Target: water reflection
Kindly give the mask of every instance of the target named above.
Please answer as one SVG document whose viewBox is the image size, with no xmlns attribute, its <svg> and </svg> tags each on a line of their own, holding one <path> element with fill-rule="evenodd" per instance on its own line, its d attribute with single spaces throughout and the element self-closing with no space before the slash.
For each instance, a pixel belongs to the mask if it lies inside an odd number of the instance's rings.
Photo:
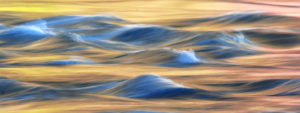
<svg viewBox="0 0 300 113">
<path fill-rule="evenodd" d="M 15 0 L 8 1 L 0 0 L 0 84 L 0 96 L 1 112 L 10 113 L 22 112 L 27 113 L 41 112 L 46 113 L 90 112 L 109 113 L 169 113 L 186 112 L 190 113 L 209 112 L 299 112 L 299 68 L 299 14 L 299 2 L 286 0 L 278 2 L 274 0 L 262 1 L 234 0 L 156 0 L 152 1 L 140 0 L 90 0 L 86 1 L 76 0 L 53 1 Z"/>
</svg>

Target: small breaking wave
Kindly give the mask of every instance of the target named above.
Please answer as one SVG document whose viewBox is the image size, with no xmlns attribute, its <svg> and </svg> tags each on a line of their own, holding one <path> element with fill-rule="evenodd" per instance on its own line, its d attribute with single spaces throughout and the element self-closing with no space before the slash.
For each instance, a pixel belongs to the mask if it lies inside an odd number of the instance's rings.
<svg viewBox="0 0 300 113">
<path fill-rule="evenodd" d="M 74 90 L 82 92 L 96 93 L 98 94 L 111 95 L 121 97 L 131 98 L 148 99 L 164 98 L 175 99 L 186 98 L 186 99 L 190 98 L 201 99 L 219 99 L 226 98 L 217 93 L 199 89 L 188 88 L 180 84 L 176 83 L 169 79 L 155 75 L 151 74 L 147 74 L 149 75 L 142 75 L 135 78 L 126 80 L 124 81 L 116 82 L 112 82 L 105 84 L 97 85 L 86 87 L 82 87 L 78 89 L 72 89 Z"/>
<path fill-rule="evenodd" d="M 165 78 L 154 75 L 143 75 L 133 79 L 127 80 L 120 83 L 115 86 L 105 90 L 101 93 L 105 94 L 119 96 L 123 97 L 138 98 L 182 98 L 188 96 L 201 96 L 196 94 L 199 93 L 203 90 L 198 90 L 190 88 L 185 88 L 185 87 L 170 80 Z M 204 95 L 207 96 L 209 95 Z"/>
<path fill-rule="evenodd" d="M 176 99 L 186 99 L 190 98 L 201 99 L 219 99 L 224 98 L 220 94 L 204 90 L 184 87 L 183 85 L 176 83 L 169 79 L 155 75 L 142 75 L 135 78 L 122 81 L 113 81 L 108 83 L 102 84 L 104 83 L 96 84 L 90 86 L 66 88 L 62 87 L 53 87 L 42 85 L 35 85 L 28 83 L 23 83 L 15 80 L 11 80 L 4 78 L 0 80 L 0 90 L 1 94 L 0 96 L 0 100 L 29 100 L 53 99 L 69 97 L 78 97 L 90 94 L 95 94 L 108 95 L 128 98 L 147 99 L 163 98 Z"/>
<path fill-rule="evenodd" d="M 193 50 L 187 50 L 189 51 L 183 50 L 178 50 L 166 48 L 162 48 L 164 49 L 158 49 L 144 50 L 133 52 L 132 52 L 115 57 L 112 61 L 122 63 L 135 63 L 150 64 L 166 66 L 183 66 L 196 65 L 201 63 L 205 63 L 208 62 L 196 54 Z"/>
</svg>

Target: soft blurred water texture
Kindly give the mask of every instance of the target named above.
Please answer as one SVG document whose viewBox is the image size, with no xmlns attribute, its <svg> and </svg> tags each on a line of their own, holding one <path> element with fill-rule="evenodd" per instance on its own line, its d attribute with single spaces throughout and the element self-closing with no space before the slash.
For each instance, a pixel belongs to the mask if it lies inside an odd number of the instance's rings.
<svg viewBox="0 0 300 113">
<path fill-rule="evenodd" d="M 6 0 L 0 0 L 0 113 L 7 113 L 201 113 L 262 113 L 285 112 L 292 113 L 300 112 L 300 68 L 300 1 L 295 0 L 159 0 Z"/>
</svg>

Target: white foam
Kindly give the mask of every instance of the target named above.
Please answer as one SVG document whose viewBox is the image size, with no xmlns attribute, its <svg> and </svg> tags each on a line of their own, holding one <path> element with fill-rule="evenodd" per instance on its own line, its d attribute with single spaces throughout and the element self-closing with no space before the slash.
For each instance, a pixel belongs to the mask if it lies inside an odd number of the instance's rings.
<svg viewBox="0 0 300 113">
<path fill-rule="evenodd" d="M 53 35 L 57 34 L 51 31 L 45 26 L 39 26 L 29 25 L 27 26 L 20 26 L 14 27 L 6 31 L 9 32 L 16 32 L 29 34 L 36 35 Z"/>
<path fill-rule="evenodd" d="M 176 62 L 181 63 L 198 63 L 202 61 L 197 57 L 197 56 L 193 50 L 185 51 L 187 50 L 173 50 L 174 52 L 178 54 L 176 58 Z"/>
</svg>

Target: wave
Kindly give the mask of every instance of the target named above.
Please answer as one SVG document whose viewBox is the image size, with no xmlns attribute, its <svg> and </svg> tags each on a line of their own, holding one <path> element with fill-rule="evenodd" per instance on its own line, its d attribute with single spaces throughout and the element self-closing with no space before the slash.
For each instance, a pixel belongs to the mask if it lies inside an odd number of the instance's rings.
<svg viewBox="0 0 300 113">
<path fill-rule="evenodd" d="M 121 42 L 109 40 L 92 40 L 92 41 L 88 39 L 88 40 L 79 35 L 74 35 L 73 39 L 77 42 L 79 42 L 81 44 L 86 45 L 88 46 L 97 48 L 106 50 L 121 51 L 129 51 L 136 50 L 137 46 L 136 46 L 129 44 Z"/>
<path fill-rule="evenodd" d="M 58 36 L 59 37 L 63 35 L 66 36 L 67 34 L 71 35 L 73 33 L 81 33 L 82 36 L 84 36 L 84 32 L 90 32 L 95 30 L 95 32 L 103 31 L 103 29 L 111 29 L 117 26 L 118 25 L 109 24 L 109 22 L 114 21 L 125 21 L 121 19 L 120 18 L 108 15 L 104 15 L 100 16 L 101 15 L 97 16 L 61 16 L 45 18 L 17 23 L 12 25 L 13 26 L 8 28 L 4 27 L 1 27 L 2 31 L 1 30 L 0 35 L 1 45 L 22 45 L 31 43 L 37 41 L 46 37 L 54 37 Z"/>
<path fill-rule="evenodd" d="M 3 76 L 0 80 L 0 100 L 4 101 L 7 100 L 29 100 L 36 99 L 40 100 L 49 99 L 55 99 L 64 97 L 69 96 L 74 96 L 77 94 L 75 94 L 70 91 L 59 90 L 59 89 L 48 87 L 37 85 L 33 85 L 26 83 L 22 83 L 18 81 L 14 80 L 11 80 L 4 77 Z"/>
<path fill-rule="evenodd" d="M 254 42 L 248 39 L 248 36 L 243 34 L 242 32 L 237 32 L 233 33 L 227 32 L 229 33 L 223 32 L 206 32 L 204 33 L 198 35 L 198 36 L 181 41 L 180 42 L 169 45 L 171 47 L 186 46 L 196 48 L 194 52 L 200 53 L 215 59 L 222 59 L 240 56 L 259 54 L 262 52 L 252 49 L 254 47 L 258 45 Z"/>
<path fill-rule="evenodd" d="M 111 95 L 120 97 L 133 98 L 145 99 L 166 98 L 171 98 L 175 99 L 184 98 L 207 99 L 220 99 L 223 97 L 217 93 L 212 92 L 199 89 L 188 88 L 183 86 L 183 85 L 176 83 L 169 79 L 155 75 L 151 74 L 147 74 L 149 75 L 142 75 L 135 78 L 119 82 L 114 82 L 102 85 L 96 86 L 91 86 L 87 88 L 81 88 L 78 90 L 85 92 L 90 92 L 107 95 Z"/>
<path fill-rule="evenodd" d="M 210 52 L 209 56 L 212 58 L 219 59 L 223 59 L 235 57 L 242 56 L 254 55 L 262 53 L 261 52 L 253 50 L 249 49 L 251 50 L 247 50 L 238 48 L 234 49 L 230 48 L 222 48 L 222 49 L 211 51 L 213 52 Z"/>
<path fill-rule="evenodd" d="M 238 97 L 231 96 L 233 94 L 248 95 L 273 96 L 281 96 L 300 95 L 300 84 L 299 79 L 273 79 L 257 81 L 246 81 L 226 83 L 210 84 L 202 85 L 213 87 L 219 90 L 208 90 L 186 87 L 171 80 L 167 78 L 152 74 L 146 74 L 148 75 L 143 75 L 130 79 L 124 80 L 108 81 L 104 81 L 89 83 L 90 82 L 78 83 L 70 83 L 66 86 L 55 85 L 55 87 L 51 85 L 47 85 L 39 83 L 22 82 L 15 80 L 11 80 L 4 77 L 0 77 L 0 100 L 42 100 L 47 99 L 70 98 L 80 98 L 92 95 L 105 95 L 121 97 L 125 98 L 146 99 L 211 99 L 215 100 L 226 99 L 233 99 Z"/>
<path fill-rule="evenodd" d="M 157 49 L 141 50 L 133 52 L 131 52 L 118 56 L 114 57 L 107 61 L 121 63 L 131 63 L 135 64 L 138 63 L 145 64 L 149 64 L 165 66 L 187 66 L 196 65 L 202 63 L 206 63 L 207 61 L 203 58 L 199 56 L 197 56 L 195 52 L 192 50 L 187 50 L 189 51 L 183 50 L 178 50 L 166 48 L 162 48 L 164 49 Z"/>
<path fill-rule="evenodd" d="M 249 93 L 255 95 L 275 96 L 283 96 L 296 95 L 300 95 L 300 80 L 298 79 L 271 79 L 267 80 L 256 81 L 244 82 L 240 82 L 221 84 L 210 84 L 210 86 L 219 87 L 224 87 L 221 89 L 225 90 L 220 92 L 235 93 L 241 93 L 241 94 L 245 93 Z"/>
<path fill-rule="evenodd" d="M 21 22 L 5 26 L 0 32 L 0 46 L 16 49 L 22 48 L 20 53 L 39 53 L 62 54 L 68 56 L 75 56 L 90 57 L 86 54 L 98 54 L 103 64 L 111 63 L 130 64 L 144 64 L 160 66 L 170 66 L 177 67 L 196 66 L 203 63 L 218 62 L 224 62 L 224 59 L 241 56 L 260 54 L 264 53 L 263 49 L 254 49 L 260 46 L 268 45 L 278 47 L 282 46 L 287 47 L 294 47 L 298 45 L 299 41 L 299 31 L 295 30 L 289 30 L 283 31 L 272 29 L 259 29 L 261 28 L 231 30 L 227 31 L 193 32 L 160 25 L 134 24 L 115 16 L 107 15 L 85 16 L 76 15 L 78 16 L 61 16 L 44 18 Z M 216 20 L 236 23 L 249 22 L 267 21 L 278 18 L 264 13 L 234 13 L 208 18 L 211 20 Z M 101 54 L 106 54 L 117 53 L 112 55 L 104 55 L 110 57 L 102 57 Z M 68 61 L 64 64 L 77 64 L 72 61 Z M 193 51 L 184 51 L 191 49 Z M 163 48 L 171 48 L 169 50 Z"/>
<path fill-rule="evenodd" d="M 30 43 L 34 41 L 36 41 L 45 37 L 51 36 L 56 34 L 52 32 L 50 32 L 46 30 L 48 28 L 41 28 L 34 26 L 16 26 L 18 27 L 13 27 L 3 31 L 0 34 L 0 41 L 3 43 L 0 43 L 0 46 L 9 45 L 23 44 Z"/>
<path fill-rule="evenodd" d="M 49 37 L 38 40 L 39 41 L 32 42 L 29 44 L 24 46 L 23 48 L 26 52 L 35 53 L 65 53 L 69 51 L 76 51 L 76 47 L 79 52 L 80 49 L 77 48 L 82 48 L 81 50 L 85 50 L 83 48 L 88 49 L 88 46 L 83 46 L 85 45 L 79 42 L 75 39 L 73 34 L 65 33 L 67 34 L 58 34 L 54 36 Z"/>
<path fill-rule="evenodd" d="M 14 24 L 17 25 L 28 25 L 41 26 L 45 26 L 45 25 L 51 28 L 76 28 L 84 28 L 88 26 L 89 27 L 100 27 L 104 24 L 101 23 L 110 22 L 124 22 L 126 21 L 118 17 L 111 15 L 94 15 L 96 16 L 90 15 L 75 15 L 73 16 L 59 16 L 44 18 L 39 19 L 35 20 L 21 22 L 19 23 Z"/>
<path fill-rule="evenodd" d="M 85 41 L 92 42 L 102 40 L 106 40 L 122 42 L 129 44 L 143 46 L 150 46 L 148 45 L 157 46 L 163 44 L 181 40 L 182 39 L 187 39 L 191 37 L 195 37 L 202 34 L 201 33 L 191 32 L 174 29 L 169 27 L 156 25 L 136 24 L 132 24 L 118 25 L 115 23 L 105 23 L 104 19 L 105 20 L 113 21 L 114 20 L 125 21 L 119 18 L 103 16 L 64 16 L 60 17 L 54 17 L 46 18 L 35 20 L 25 22 L 21 24 L 17 24 L 14 26 L 28 26 L 40 31 L 47 32 L 54 32 L 57 34 L 66 34 L 71 33 L 79 35 L 81 39 Z M 102 24 L 96 27 L 90 26 L 96 24 L 92 22 L 99 22 Z M 112 25 L 107 27 L 103 27 L 103 23 Z M 76 25 L 76 29 L 71 27 Z M 231 37 L 227 37 L 224 39 L 233 38 Z M 243 35 L 235 35 L 239 37 Z M 82 31 L 80 29 L 86 29 Z M 17 34 L 16 32 L 11 34 Z M 29 32 L 31 31 L 26 31 Z M 33 34 L 36 32 L 32 33 Z M 240 38 L 235 38 L 238 39 Z"/>
<path fill-rule="evenodd" d="M 135 45 L 150 45 L 155 46 L 159 45 L 173 41 L 184 38 L 194 36 L 195 34 L 193 33 L 185 32 L 172 29 L 161 26 L 145 25 L 131 25 L 127 26 L 123 26 L 129 29 L 122 33 L 112 38 L 112 40 L 114 40 L 129 43 Z"/>
<path fill-rule="evenodd" d="M 241 12 L 239 12 L 235 13 L 230 13 L 219 16 L 210 19 L 217 20 L 216 24 L 217 23 L 222 23 L 227 22 L 231 24 L 242 24 L 247 23 L 262 22 L 266 22 L 268 23 L 280 21 L 285 21 L 283 20 L 288 18 L 287 17 L 274 15 L 269 14 L 261 12 L 247 12 L 249 13 Z"/>
<path fill-rule="evenodd" d="M 75 52 L 69 52 L 75 50 L 77 51 L 76 55 L 84 55 L 84 50 L 97 49 L 103 51 L 119 51 L 124 53 L 122 55 L 112 58 L 103 58 L 104 63 L 139 63 L 162 66 L 184 67 L 189 66 L 195 66 L 206 61 L 201 57 L 195 54 L 201 53 L 216 59 L 228 58 L 237 56 L 257 54 L 257 52 L 248 48 L 248 46 L 254 46 L 255 44 L 248 40 L 246 36 L 239 32 L 231 34 L 230 35 L 224 32 L 218 32 L 196 33 L 178 30 L 162 26 L 148 25 L 128 25 L 111 28 L 105 30 L 101 29 L 99 33 L 89 33 L 87 32 L 82 34 L 64 30 L 63 31 L 55 30 L 47 25 L 39 25 L 31 23 L 26 26 L 16 27 L 0 33 L 0 39 L 8 40 L 1 45 L 12 45 L 16 47 L 22 45 L 24 52 L 39 53 L 43 52 L 46 53 L 61 53 L 73 56 Z M 51 61 L 44 65 L 61 64 L 94 64 L 92 63 L 85 63 L 74 61 L 64 60 L 66 61 Z M 165 48 L 177 48 L 180 47 L 192 47 L 197 49 L 189 51 L 170 49 L 162 49 Z M 151 49 L 156 46 L 159 49 Z M 35 26 L 28 26 L 30 25 L 37 25 Z"/>
<path fill-rule="evenodd" d="M 201 18 L 192 19 L 175 22 L 170 24 L 169 26 L 176 27 L 184 27 L 193 26 L 204 23 L 209 23 L 212 25 L 219 24 L 232 25 L 249 24 L 260 23 L 269 24 L 273 24 L 278 22 L 291 21 L 295 21 L 299 19 L 295 17 L 294 18 L 290 17 L 275 15 L 262 12 L 231 12 L 233 13 L 229 13 L 213 17 Z"/>
<path fill-rule="evenodd" d="M 248 39 L 253 41 L 257 43 L 258 44 L 265 46 L 269 46 L 279 48 L 290 48 L 298 46 L 300 43 L 300 32 L 295 30 L 287 30 L 269 29 L 257 28 L 254 28 L 250 29 L 243 29 L 236 32 L 241 32 L 246 35 L 247 35 Z"/>
<path fill-rule="evenodd" d="M 217 93 L 199 89 L 187 88 L 180 84 L 176 83 L 169 79 L 155 75 L 142 75 L 135 78 L 122 81 L 111 81 L 107 83 L 101 83 L 78 87 L 53 87 L 42 85 L 35 84 L 35 85 L 29 83 L 25 83 L 14 80 L 10 80 L 6 78 L 0 78 L 0 100 L 29 100 L 54 99 L 68 97 L 81 97 L 85 95 L 92 94 L 96 94 L 116 96 L 120 97 L 142 99 L 154 99 L 158 98 L 181 99 L 186 99 L 190 98 L 199 99 L 223 99 L 223 96 Z"/>
</svg>

